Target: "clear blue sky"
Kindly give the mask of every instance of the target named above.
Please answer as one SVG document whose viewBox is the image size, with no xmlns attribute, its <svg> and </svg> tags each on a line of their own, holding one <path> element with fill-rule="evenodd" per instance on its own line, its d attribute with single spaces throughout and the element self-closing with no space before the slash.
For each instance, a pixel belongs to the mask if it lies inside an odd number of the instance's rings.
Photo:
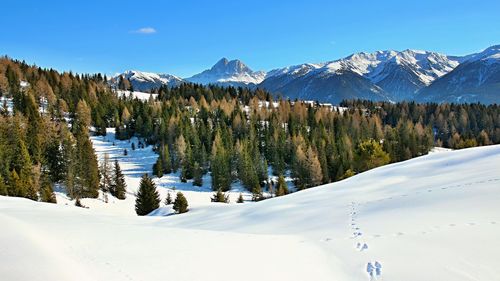
<svg viewBox="0 0 500 281">
<path fill-rule="evenodd" d="M 222 57 L 239 58 L 255 70 L 268 70 L 279 67 L 307 62 L 319 62 L 337 59 L 359 51 L 418 49 L 423 49 L 458 55 L 479 51 L 493 44 L 500 44 L 500 0 L 465 1 L 439 0 L 400 1 L 393 0 L 363 1 L 359 0 L 341 1 L 337 0 L 323 1 L 316 0 L 298 1 L 237 1 L 233 0 L 213 1 L 190 0 L 176 1 L 98 1 L 94 0 L 78 1 L 48 1 L 3 1 L 0 22 L 0 53 L 45 67 L 82 72 L 101 72 L 109 75 L 129 69 L 177 74 L 182 77 L 189 76 L 210 67 Z"/>
</svg>

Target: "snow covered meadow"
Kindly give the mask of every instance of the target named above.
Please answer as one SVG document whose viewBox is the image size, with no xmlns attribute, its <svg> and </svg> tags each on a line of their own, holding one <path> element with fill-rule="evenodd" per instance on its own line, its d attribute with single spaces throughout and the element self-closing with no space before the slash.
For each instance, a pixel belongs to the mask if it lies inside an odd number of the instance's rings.
<svg viewBox="0 0 500 281">
<path fill-rule="evenodd" d="M 107 204 L 100 199 L 86 199 L 81 202 L 90 209 L 77 208 L 60 193 L 57 205 L 40 203 L 18 198 L 0 197 L 0 274 L 2 280 L 318 280 L 402 280 L 411 281 L 434 280 L 500 280 L 500 192 L 500 145 L 481 147 L 456 151 L 440 151 L 418 158 L 377 168 L 342 181 L 255 203 L 234 204 L 241 188 L 235 185 L 231 194 L 231 204 L 211 203 L 210 178 L 205 176 L 203 188 L 192 187 L 191 183 L 179 184 L 177 175 L 167 175 L 156 181 L 163 200 L 171 188 L 182 190 L 190 203 L 190 212 L 180 215 L 168 215 L 172 210 L 164 207 L 153 216 L 137 217 L 134 212 L 134 195 L 142 174 L 149 171 L 157 156 L 148 147 L 131 151 L 128 141 L 114 143 L 111 130 L 106 138 L 96 137 L 92 139 L 99 156 L 108 153 L 113 158 L 118 157 L 128 184 L 127 200 L 121 201 L 111 198 Z M 128 156 L 122 155 L 127 146 Z"/>
</svg>

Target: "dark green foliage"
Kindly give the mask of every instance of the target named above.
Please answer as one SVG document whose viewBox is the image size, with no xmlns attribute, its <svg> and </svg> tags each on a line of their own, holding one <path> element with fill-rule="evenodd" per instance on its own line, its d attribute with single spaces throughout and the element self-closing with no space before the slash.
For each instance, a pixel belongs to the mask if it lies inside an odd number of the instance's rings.
<svg viewBox="0 0 500 281">
<path fill-rule="evenodd" d="M 203 178 L 202 180 L 203 175 L 203 171 L 201 167 L 198 163 L 199 162 L 195 162 L 193 166 L 193 185 L 196 186 L 202 186 L 203 184 Z"/>
<path fill-rule="evenodd" d="M 167 194 L 167 197 L 165 199 L 165 205 L 171 205 L 173 202 L 173 200 L 169 191 Z"/>
<path fill-rule="evenodd" d="M 8 195 L 7 188 L 7 186 L 2 176 L 0 174 L 0 195 L 4 196 Z"/>
<path fill-rule="evenodd" d="M 164 174 L 168 174 L 172 172 L 172 168 L 171 159 L 168 146 L 162 145 L 161 148 L 160 153 L 161 165 Z"/>
<path fill-rule="evenodd" d="M 158 192 L 157 192 L 155 183 L 152 180 L 146 173 L 142 178 L 140 184 L 139 189 L 136 200 L 135 208 L 137 215 L 142 216 L 146 215 L 155 210 L 159 207 L 160 197 Z"/>
<path fill-rule="evenodd" d="M 126 198 L 126 184 L 125 179 L 120 167 L 119 162 L 115 159 L 114 165 L 113 176 L 111 190 L 111 194 L 118 199 L 123 200 Z"/>
<path fill-rule="evenodd" d="M 229 195 L 227 195 L 223 192 L 220 190 L 216 191 L 213 196 L 211 199 L 211 203 L 212 202 L 229 203 Z"/>
<path fill-rule="evenodd" d="M 26 193 L 25 187 L 24 187 L 23 183 L 15 170 L 12 170 L 10 175 L 8 187 L 7 192 L 9 196 L 24 197 Z"/>
<path fill-rule="evenodd" d="M 159 178 L 163 177 L 163 172 L 164 170 L 162 165 L 162 161 L 161 157 L 158 157 L 157 160 L 153 166 L 153 174 Z"/>
<path fill-rule="evenodd" d="M 188 202 L 184 195 L 180 192 L 178 192 L 175 200 L 173 204 L 173 208 L 175 211 L 175 212 L 180 214 L 183 213 L 188 212 Z"/>
<path fill-rule="evenodd" d="M 231 161 L 229 153 L 227 152 L 220 135 L 216 135 L 216 137 L 213 144 L 212 153 L 211 167 L 212 171 L 212 189 L 215 191 L 220 190 L 224 192 L 229 190 L 232 179 L 231 176 Z"/>
</svg>

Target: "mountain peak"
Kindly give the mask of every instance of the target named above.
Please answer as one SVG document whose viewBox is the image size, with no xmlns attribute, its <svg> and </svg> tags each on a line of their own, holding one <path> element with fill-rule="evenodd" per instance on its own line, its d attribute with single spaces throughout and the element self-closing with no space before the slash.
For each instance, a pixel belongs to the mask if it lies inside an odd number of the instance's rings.
<svg viewBox="0 0 500 281">
<path fill-rule="evenodd" d="M 223 56 L 215 65 L 208 69 L 187 79 L 187 80 L 195 83 L 206 84 L 216 83 L 217 84 L 229 84 L 234 86 L 238 85 L 257 84 L 261 82 L 265 77 L 265 73 L 261 72 L 255 72 L 253 71 L 241 61 L 237 59 L 229 60 Z"/>
<path fill-rule="evenodd" d="M 229 62 L 229 60 L 225 57 L 221 58 L 214 66 L 214 67 L 219 66 L 226 66 Z"/>
</svg>

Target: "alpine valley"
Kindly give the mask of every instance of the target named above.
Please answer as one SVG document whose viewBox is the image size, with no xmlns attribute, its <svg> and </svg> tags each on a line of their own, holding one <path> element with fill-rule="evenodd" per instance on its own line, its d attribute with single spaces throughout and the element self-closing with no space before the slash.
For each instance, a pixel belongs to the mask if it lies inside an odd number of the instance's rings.
<svg viewBox="0 0 500 281">
<path fill-rule="evenodd" d="M 149 73 L 137 71 L 127 71 L 109 79 L 112 85 L 117 86 L 121 77 L 128 79 L 135 90 L 148 91 L 164 86 L 173 87 L 185 82 L 191 82 L 205 85 L 212 84 L 237 87 L 260 88 L 291 99 L 314 100 L 337 104 L 346 99 L 365 99 L 377 101 L 408 101 L 469 103 L 479 102 L 488 104 L 500 102 L 500 44 L 488 48 L 481 52 L 464 56 L 452 56 L 434 52 L 417 50 L 364 52 L 356 53 L 341 59 L 320 63 L 306 63 L 272 70 L 268 72 L 254 71 L 239 60 L 220 59 L 213 67 L 193 76 L 182 79 L 174 75 Z"/>
</svg>

